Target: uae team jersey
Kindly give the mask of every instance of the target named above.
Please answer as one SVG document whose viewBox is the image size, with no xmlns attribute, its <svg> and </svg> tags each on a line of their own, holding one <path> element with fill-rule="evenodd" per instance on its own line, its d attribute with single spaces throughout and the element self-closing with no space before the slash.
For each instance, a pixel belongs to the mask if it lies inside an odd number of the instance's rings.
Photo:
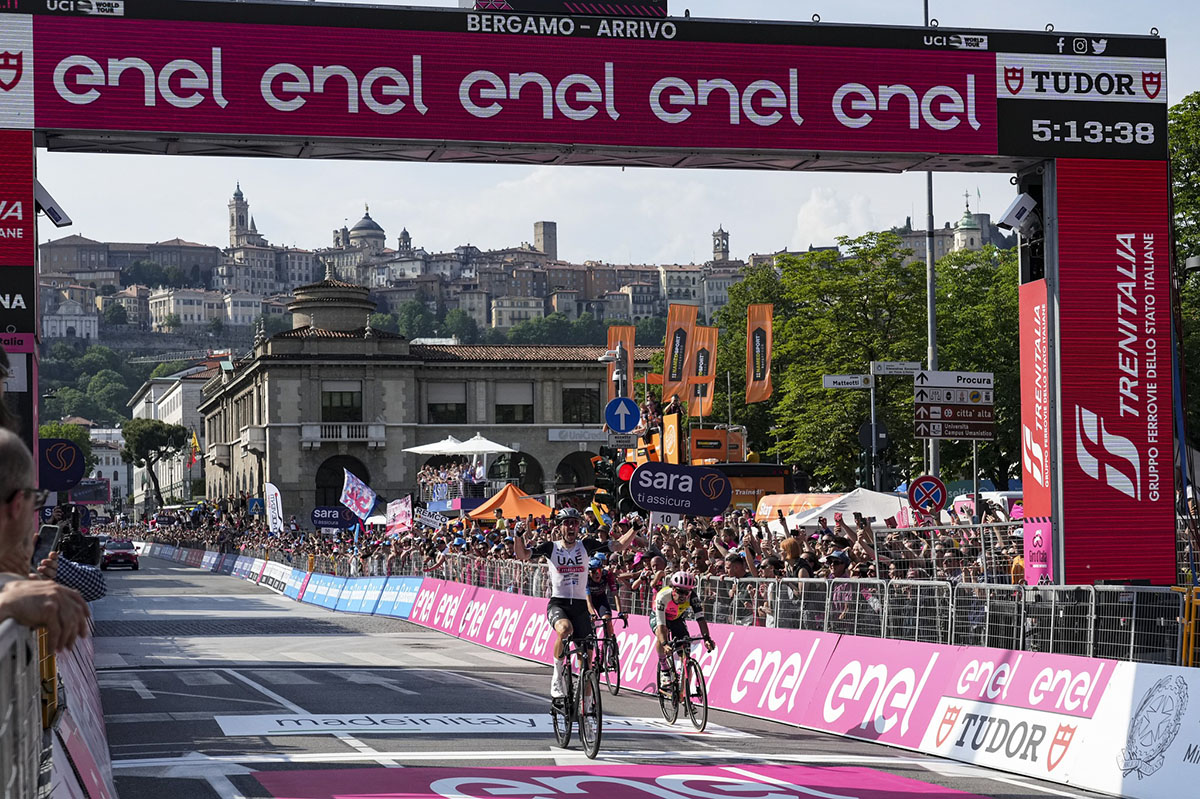
<svg viewBox="0 0 1200 799">
<path fill-rule="evenodd" d="M 592 538 L 577 540 L 573 547 L 565 547 L 559 541 L 541 543 L 530 551 L 532 555 L 547 558 L 551 580 L 551 594 L 552 598 L 587 600 L 587 578 L 590 558 L 596 551 L 609 551 L 609 544 Z"/>
</svg>

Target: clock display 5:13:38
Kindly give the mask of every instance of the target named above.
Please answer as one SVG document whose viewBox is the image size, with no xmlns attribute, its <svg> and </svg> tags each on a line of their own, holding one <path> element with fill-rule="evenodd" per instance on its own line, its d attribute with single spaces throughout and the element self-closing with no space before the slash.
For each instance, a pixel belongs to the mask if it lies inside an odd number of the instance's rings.
<svg viewBox="0 0 1200 799">
<path fill-rule="evenodd" d="M 1098 121 L 1078 121 L 1072 120 L 1061 122 L 1034 119 L 1032 123 L 1032 137 L 1034 141 L 1043 142 L 1103 143 L 1116 144 L 1138 144 L 1147 145 L 1155 143 L 1155 125 L 1148 122 L 1122 122 L 1106 123 Z"/>
</svg>

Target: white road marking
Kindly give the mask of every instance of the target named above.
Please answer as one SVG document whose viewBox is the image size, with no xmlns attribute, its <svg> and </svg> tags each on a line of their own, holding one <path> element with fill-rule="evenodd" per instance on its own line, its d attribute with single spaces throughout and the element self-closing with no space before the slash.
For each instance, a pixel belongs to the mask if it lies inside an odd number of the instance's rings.
<svg viewBox="0 0 1200 799">
<path fill-rule="evenodd" d="M 194 687 L 201 686 L 217 686 L 230 684 L 227 680 L 217 673 L 209 671 L 188 671 L 178 673 L 177 678 L 186 685 Z"/>
<path fill-rule="evenodd" d="M 265 682 L 276 685 L 312 685 L 317 683 L 303 675 L 291 670 L 277 670 L 255 669 L 254 674 Z"/>
<path fill-rule="evenodd" d="M 397 685 L 395 680 L 368 673 L 353 671 L 334 671 L 333 674 L 353 684 L 377 686 L 403 695 L 420 696 L 420 692 L 410 690 Z"/>
<path fill-rule="evenodd" d="M 207 775 L 205 779 L 221 799 L 246 799 L 236 787 L 229 778 L 223 775 Z"/>
<path fill-rule="evenodd" d="M 332 664 L 336 661 L 311 653 L 303 653 L 299 654 L 291 653 L 283 653 L 283 657 L 302 663 L 311 663 Z"/>
<path fill-rule="evenodd" d="M 289 700 L 232 669 L 222 669 L 228 674 L 236 679 L 240 680 L 294 713 L 307 716 L 307 711 Z M 376 751 L 351 735 L 339 732 L 334 736 L 347 745 L 366 755 L 373 755 L 372 759 L 380 765 L 388 767 L 399 767 L 398 763 L 389 758 L 378 757 Z"/>
<path fill-rule="evenodd" d="M 123 676 L 102 676 L 97 679 L 99 687 L 112 690 L 130 690 L 135 692 L 141 699 L 152 700 L 156 698 L 154 693 L 147 689 L 144 683 L 138 677 L 131 675 Z"/>
</svg>

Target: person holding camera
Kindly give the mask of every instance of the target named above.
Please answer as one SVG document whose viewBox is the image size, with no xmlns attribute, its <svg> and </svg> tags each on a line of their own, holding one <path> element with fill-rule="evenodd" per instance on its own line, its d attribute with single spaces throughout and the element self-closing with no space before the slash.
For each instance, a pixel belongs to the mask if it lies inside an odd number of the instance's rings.
<svg viewBox="0 0 1200 799">
<path fill-rule="evenodd" d="M 44 558 L 40 558 L 36 566 L 38 574 L 47 579 L 77 590 L 87 602 L 95 601 L 105 596 L 107 592 L 106 578 L 97 567 L 78 562 L 90 553 L 90 544 L 80 530 L 78 508 L 59 504 L 53 511 L 49 525 L 58 528 L 51 548 Z"/>
<path fill-rule="evenodd" d="M 32 456 L 22 440 L 10 430 L 0 428 L 0 621 L 12 619 L 25 626 L 46 629 L 51 651 L 67 650 L 79 636 L 87 636 L 89 613 L 86 602 L 77 591 L 30 573 L 37 530 L 37 514 L 46 495 L 34 488 L 34 465 Z"/>
</svg>

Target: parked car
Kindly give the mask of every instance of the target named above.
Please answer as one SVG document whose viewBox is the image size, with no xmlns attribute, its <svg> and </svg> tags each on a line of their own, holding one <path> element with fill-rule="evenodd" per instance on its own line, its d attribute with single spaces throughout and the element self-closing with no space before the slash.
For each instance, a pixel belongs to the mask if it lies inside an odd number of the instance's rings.
<svg viewBox="0 0 1200 799">
<path fill-rule="evenodd" d="M 100 565 L 101 569 L 119 566 L 127 566 L 135 570 L 139 570 L 139 557 L 132 541 L 119 541 L 109 540 L 104 545 L 104 551 Z"/>
</svg>

